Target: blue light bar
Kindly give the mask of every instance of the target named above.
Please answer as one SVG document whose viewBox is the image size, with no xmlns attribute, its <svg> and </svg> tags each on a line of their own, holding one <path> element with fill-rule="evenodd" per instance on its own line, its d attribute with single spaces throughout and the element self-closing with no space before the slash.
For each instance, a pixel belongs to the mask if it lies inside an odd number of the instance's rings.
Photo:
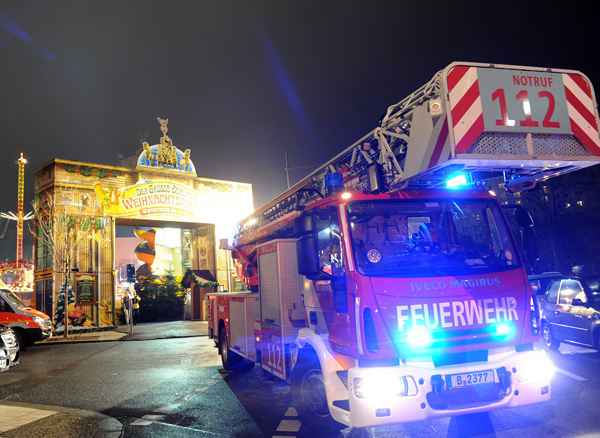
<svg viewBox="0 0 600 438">
<path fill-rule="evenodd" d="M 458 188 L 461 186 L 466 186 L 467 182 L 466 181 L 466 176 L 461 174 L 462 175 L 456 175 L 458 176 L 452 178 L 446 182 L 446 188 Z"/>
</svg>

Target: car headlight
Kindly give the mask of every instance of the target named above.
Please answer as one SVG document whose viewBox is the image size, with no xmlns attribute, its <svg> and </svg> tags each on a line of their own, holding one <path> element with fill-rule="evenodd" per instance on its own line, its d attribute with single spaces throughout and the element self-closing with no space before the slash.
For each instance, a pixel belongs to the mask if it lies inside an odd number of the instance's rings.
<svg viewBox="0 0 600 438">
<path fill-rule="evenodd" d="M 37 316 L 33 316 L 32 318 L 34 322 L 38 325 L 42 327 L 45 327 L 46 325 L 46 323 L 44 319 L 40 317 Z"/>
</svg>

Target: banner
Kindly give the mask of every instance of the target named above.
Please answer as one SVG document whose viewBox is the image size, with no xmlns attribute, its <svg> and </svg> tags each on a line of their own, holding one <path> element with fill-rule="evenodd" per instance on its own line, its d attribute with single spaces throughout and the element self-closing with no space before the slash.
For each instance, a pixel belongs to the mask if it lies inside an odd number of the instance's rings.
<svg viewBox="0 0 600 438">
<path fill-rule="evenodd" d="M 94 189 L 101 203 L 103 211 L 107 216 L 131 216 L 135 215 L 146 216 L 160 214 L 191 218 L 196 218 L 198 212 L 201 195 L 192 188 L 178 183 L 169 181 L 156 180 L 143 182 L 135 185 L 119 189 L 115 188 L 104 190 L 101 183 L 95 183 Z"/>
</svg>

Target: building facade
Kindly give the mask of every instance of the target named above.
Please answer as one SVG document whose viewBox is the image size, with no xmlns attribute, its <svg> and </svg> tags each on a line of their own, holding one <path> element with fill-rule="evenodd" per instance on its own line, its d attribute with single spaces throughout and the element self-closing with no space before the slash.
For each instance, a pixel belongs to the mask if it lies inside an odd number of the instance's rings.
<svg viewBox="0 0 600 438">
<path fill-rule="evenodd" d="M 166 123 L 161 122 L 163 134 L 159 143 L 152 146 L 145 142 L 134 167 L 119 167 L 55 159 L 36 170 L 35 181 L 36 237 L 34 252 L 35 307 L 49 315 L 53 314 L 57 298 L 67 278 L 76 294 L 76 305 L 92 318 L 94 326 L 115 323 L 115 311 L 120 305 L 121 289 L 127 282 L 126 265 L 134 265 L 138 275 L 161 275 L 169 271 L 180 277 L 189 269 L 207 271 L 227 290 L 236 290 L 228 252 L 218 249 L 219 240 L 231 237 L 236 222 L 252 212 L 252 188 L 250 184 L 197 177 L 189 148 L 183 151 L 176 147 L 166 133 Z M 128 244 L 119 244 L 119 236 L 124 232 L 129 238 Z"/>
</svg>

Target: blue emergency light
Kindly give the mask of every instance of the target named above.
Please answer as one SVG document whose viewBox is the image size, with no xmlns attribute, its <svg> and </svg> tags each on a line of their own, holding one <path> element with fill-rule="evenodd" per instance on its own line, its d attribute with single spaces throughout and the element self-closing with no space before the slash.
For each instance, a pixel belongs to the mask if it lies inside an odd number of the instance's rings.
<svg viewBox="0 0 600 438">
<path fill-rule="evenodd" d="M 450 179 L 446 182 L 446 188 L 458 188 L 463 187 L 467 185 L 466 176 L 462 174 L 454 177 Z"/>
</svg>

